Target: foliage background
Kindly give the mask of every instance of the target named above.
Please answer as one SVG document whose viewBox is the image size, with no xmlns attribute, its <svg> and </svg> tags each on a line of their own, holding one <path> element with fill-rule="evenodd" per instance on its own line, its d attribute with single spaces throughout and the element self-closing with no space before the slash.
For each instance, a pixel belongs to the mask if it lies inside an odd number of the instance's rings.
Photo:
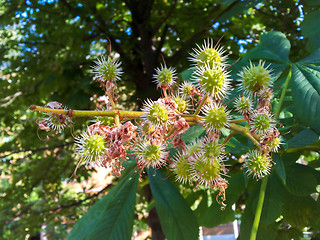
<svg viewBox="0 0 320 240">
<path fill-rule="evenodd" d="M 103 94 L 92 80 L 90 67 L 98 56 L 109 54 L 108 37 L 111 41 L 113 51 L 120 55 L 125 75 L 120 85 L 120 105 L 131 110 L 142 104 L 137 99 L 160 96 L 152 82 L 155 67 L 159 66 L 162 53 L 168 66 L 174 66 L 181 72 L 180 81 L 190 78 L 188 55 L 196 43 L 201 44 L 207 36 L 217 41 L 222 37 L 221 43 L 230 55 L 230 60 L 236 60 L 240 54 L 242 58 L 232 69 L 232 79 L 237 80 L 236 73 L 250 60 L 265 59 L 275 68 L 274 109 L 284 127 L 281 131 L 284 141 L 284 149 L 274 156 L 275 166 L 269 179 L 259 237 L 286 239 L 290 237 L 300 238 L 303 227 L 309 227 L 316 234 L 320 227 L 318 216 L 320 211 L 318 196 L 320 178 L 319 174 L 320 128 L 319 120 L 320 112 L 320 57 L 319 4 L 317 0 L 294 1 L 238 1 L 234 0 L 154 1 L 150 0 L 100 1 L 51 0 L 47 1 L 2 1 L 0 7 L 0 41 L 1 71 L 0 91 L 1 165 L 0 235 L 4 239 L 18 239 L 22 236 L 32 237 L 43 230 L 49 238 L 64 239 L 68 230 L 94 202 L 101 198 L 114 185 L 117 181 L 94 194 L 88 191 L 75 192 L 64 184 L 74 170 L 77 160 L 73 154 L 73 138 L 68 130 L 62 135 L 49 135 L 51 141 L 40 141 L 37 136 L 36 120 L 41 116 L 28 110 L 31 104 L 42 105 L 53 100 L 61 102 L 73 109 L 95 109 L 95 103 L 89 97 Z M 233 203 L 237 203 L 237 214 L 242 214 L 241 237 L 247 239 L 254 214 L 260 182 L 250 180 L 243 176 L 241 164 L 234 160 L 230 160 L 230 182 L 227 194 L 228 208 L 222 213 L 213 196 L 204 191 L 192 194 L 189 188 L 169 181 L 161 184 L 176 185 L 193 210 L 190 214 L 196 219 L 193 225 L 210 227 L 233 220 L 236 213 L 230 208 Z M 154 202 L 143 184 L 135 185 L 137 195 L 133 194 L 131 204 L 142 203 L 149 211 L 155 205 L 159 209 L 159 196 L 167 197 L 157 179 L 150 178 Z M 246 140 L 240 136 L 230 142 L 228 149 L 237 159 L 251 147 Z M 184 136 L 187 142 L 204 133 L 202 129 L 194 127 Z M 77 173 L 79 182 L 88 179 L 92 171 L 81 167 Z M 77 134 L 88 123 L 88 119 L 75 119 L 74 129 Z M 178 194 L 176 200 L 166 202 L 162 209 L 178 205 L 182 201 Z M 145 227 L 146 220 L 137 221 L 138 206 L 133 217 L 136 227 Z M 173 230 L 162 226 L 167 237 L 174 238 Z M 197 199 L 202 199 L 197 207 L 193 204 Z M 150 226 L 158 225 L 148 218 Z M 160 187 L 157 194 L 152 186 Z M 43 139 L 47 137 L 42 133 L 38 133 Z M 245 211 L 241 208 L 245 203 L 247 207 Z"/>
</svg>

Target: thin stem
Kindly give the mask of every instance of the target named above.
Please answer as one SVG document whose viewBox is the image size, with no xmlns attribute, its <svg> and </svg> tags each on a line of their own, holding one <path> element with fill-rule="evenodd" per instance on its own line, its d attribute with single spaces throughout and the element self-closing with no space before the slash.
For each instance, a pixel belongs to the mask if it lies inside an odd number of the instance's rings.
<svg viewBox="0 0 320 240">
<path fill-rule="evenodd" d="M 235 123 L 233 123 L 229 125 L 228 128 L 233 131 L 237 133 L 239 133 L 245 136 L 252 141 L 255 145 L 259 147 L 259 143 L 256 138 L 252 135 L 251 134 L 248 128 L 234 124 Z"/>
<path fill-rule="evenodd" d="M 93 110 L 66 110 L 54 109 L 33 105 L 31 105 L 29 109 L 35 111 L 46 113 L 62 114 L 71 117 L 86 117 L 105 116 L 114 117 L 118 114 L 120 118 L 133 119 L 141 118 L 142 115 L 147 114 L 146 112 L 134 111 L 114 110 L 99 111 Z"/>
<path fill-rule="evenodd" d="M 224 147 L 226 144 L 236 133 L 237 132 L 233 131 L 226 137 L 228 138 L 225 138 L 222 144 Z"/>
<path fill-rule="evenodd" d="M 278 119 L 281 109 L 281 107 L 283 103 L 285 96 L 290 80 L 291 80 L 292 72 L 291 67 L 289 71 L 289 72 L 285 81 L 281 94 L 279 102 L 276 106 L 275 109 L 275 118 Z"/>
<path fill-rule="evenodd" d="M 230 123 L 236 123 L 247 122 L 247 120 L 246 120 L 242 118 L 243 119 L 238 119 L 230 120 Z"/>
<path fill-rule="evenodd" d="M 194 116 L 197 116 L 199 113 L 202 107 L 205 103 L 206 102 L 208 97 L 208 92 L 203 98 L 202 100 L 195 111 Z"/>
<path fill-rule="evenodd" d="M 260 189 L 259 197 L 256 210 L 255 216 L 253 224 L 251 231 L 250 240 L 256 240 L 257 233 L 259 224 L 262 211 L 263 205 L 266 189 L 268 178 L 268 176 L 265 176 L 262 181 Z"/>
<path fill-rule="evenodd" d="M 111 93 L 108 92 L 107 95 L 112 106 L 114 110 L 116 110 L 116 106 L 114 100 L 113 102 L 113 97 Z M 115 122 L 116 126 L 119 126 L 120 125 L 119 114 L 116 114 L 115 117 Z"/>
</svg>

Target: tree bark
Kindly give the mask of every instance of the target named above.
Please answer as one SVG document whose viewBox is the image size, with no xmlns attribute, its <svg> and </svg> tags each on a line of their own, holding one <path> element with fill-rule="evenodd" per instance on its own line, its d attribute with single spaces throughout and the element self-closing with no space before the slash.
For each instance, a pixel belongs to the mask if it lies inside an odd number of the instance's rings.
<svg viewBox="0 0 320 240">
<path fill-rule="evenodd" d="M 161 224 L 155 207 L 149 211 L 148 222 L 149 226 L 151 227 L 152 235 L 152 240 L 165 240 L 165 236 L 162 230 Z M 150 187 L 150 185 L 149 184 L 144 187 L 146 197 L 148 202 L 150 203 L 153 197 L 152 198 L 152 193 Z"/>
</svg>

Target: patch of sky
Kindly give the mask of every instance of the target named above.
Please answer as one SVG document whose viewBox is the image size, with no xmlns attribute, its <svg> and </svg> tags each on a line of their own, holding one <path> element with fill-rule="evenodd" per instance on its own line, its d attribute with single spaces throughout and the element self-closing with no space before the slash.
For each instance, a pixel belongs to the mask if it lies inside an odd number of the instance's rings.
<svg viewBox="0 0 320 240">
<path fill-rule="evenodd" d="M 79 7 L 83 7 L 83 4 L 79 3 L 76 5 Z"/>
<path fill-rule="evenodd" d="M 71 25 L 72 24 L 80 20 L 80 16 L 76 16 L 76 17 L 70 20 Z"/>
<path fill-rule="evenodd" d="M 259 3 L 254 7 L 257 9 L 259 9 L 263 7 L 263 3 Z"/>
<path fill-rule="evenodd" d="M 218 22 L 215 23 L 211 26 L 215 29 L 217 29 L 219 27 L 220 23 Z"/>
<path fill-rule="evenodd" d="M 240 47 L 239 52 L 242 53 L 246 53 L 247 51 L 247 49 L 243 46 L 246 45 L 249 43 L 251 43 L 254 41 L 251 39 L 239 39 L 238 42 L 236 38 L 235 41 L 236 39 L 237 43 Z"/>
<path fill-rule="evenodd" d="M 298 27 L 304 19 L 303 5 L 298 5 L 298 8 L 300 15 L 296 20 Z"/>
<path fill-rule="evenodd" d="M 132 29 L 129 27 L 124 31 L 128 34 L 126 35 L 131 35 L 132 33 Z"/>
<path fill-rule="evenodd" d="M 57 2 L 57 0 L 39 0 L 38 3 L 39 4 L 43 5 L 47 4 L 51 4 L 55 2 Z"/>
</svg>

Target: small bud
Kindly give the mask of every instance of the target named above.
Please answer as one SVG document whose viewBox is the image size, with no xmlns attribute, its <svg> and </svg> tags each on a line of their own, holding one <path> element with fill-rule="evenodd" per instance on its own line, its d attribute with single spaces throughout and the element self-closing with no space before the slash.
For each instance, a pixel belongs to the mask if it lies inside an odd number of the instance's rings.
<svg viewBox="0 0 320 240">
<path fill-rule="evenodd" d="M 262 154 L 256 150 L 253 150 L 247 154 L 245 161 L 245 166 L 247 169 L 247 173 L 250 177 L 251 174 L 255 178 L 261 179 L 262 178 L 270 173 L 270 167 L 272 166 L 272 162 L 269 156 L 267 155 Z"/>
<path fill-rule="evenodd" d="M 160 144 L 155 143 L 151 143 L 147 140 L 144 140 L 138 144 L 134 149 L 134 151 L 136 154 L 141 164 L 146 167 L 159 167 L 164 164 L 167 156 L 166 152 L 163 150 L 163 146 Z"/>
<path fill-rule="evenodd" d="M 142 110 L 143 112 L 147 112 L 147 114 L 142 117 L 146 120 L 144 121 L 149 121 L 152 125 L 157 126 L 164 125 L 169 123 L 169 112 L 166 106 L 161 102 L 157 101 L 155 102 L 151 100 L 147 100 Z"/>
<path fill-rule="evenodd" d="M 155 80 L 154 82 L 156 83 L 158 87 L 165 88 L 167 88 L 173 85 L 175 82 L 176 77 L 176 73 L 175 69 L 171 67 L 169 68 L 162 66 L 161 66 L 160 70 L 158 67 L 156 70 L 156 74 L 153 76 Z"/>
<path fill-rule="evenodd" d="M 244 97 L 237 98 L 235 101 L 235 105 L 236 111 L 243 115 L 243 114 L 247 114 L 251 111 L 252 107 L 252 103 L 250 99 L 246 97 L 242 96 Z"/>
<path fill-rule="evenodd" d="M 176 155 L 173 160 L 173 164 L 171 166 L 173 170 L 173 171 L 176 175 L 176 180 L 180 182 L 185 183 L 188 181 L 190 182 L 192 180 L 191 175 L 192 166 L 191 165 L 188 159 L 188 155 L 185 154 L 187 153 L 182 153 L 181 155 L 180 153 Z"/>
<path fill-rule="evenodd" d="M 202 66 L 196 69 L 194 73 L 194 79 L 197 83 L 197 87 L 201 89 L 203 93 L 208 93 L 215 98 L 220 99 L 222 99 L 226 94 L 229 88 L 229 82 L 228 75 L 225 70 L 221 67 L 216 67 L 212 68 L 208 65 L 207 64 L 204 66 Z"/>
<path fill-rule="evenodd" d="M 122 73 L 121 62 L 116 61 L 112 61 L 110 57 L 109 56 L 106 60 L 103 56 L 101 59 L 97 59 L 95 62 L 96 66 L 93 66 L 94 73 L 97 74 L 97 81 L 102 83 L 105 84 L 109 81 L 111 82 L 115 82 L 119 80 Z"/>
<path fill-rule="evenodd" d="M 202 46 L 197 45 L 198 48 L 194 48 L 193 51 L 195 52 L 191 53 L 190 52 L 191 57 L 190 60 L 195 63 L 196 67 L 203 67 L 207 65 L 211 68 L 215 68 L 213 67 L 218 66 L 224 65 L 224 61 L 225 62 L 227 57 L 222 55 L 226 52 L 221 48 L 223 47 L 215 47 L 213 41 L 213 39 L 208 39 L 206 40 L 205 40 Z"/>
<path fill-rule="evenodd" d="M 256 132 L 256 133 L 261 135 L 264 134 L 273 127 L 274 124 L 272 122 L 272 117 L 270 113 L 264 109 L 260 110 L 257 110 L 253 113 L 250 121 L 251 129 L 251 130 Z"/>
<path fill-rule="evenodd" d="M 265 62 L 259 61 L 259 64 L 255 66 L 250 61 L 250 67 L 248 67 L 244 68 L 242 72 L 238 75 L 243 79 L 244 88 L 248 90 L 251 93 L 255 94 L 262 89 L 264 89 L 270 86 L 271 82 L 271 70 L 267 70 L 269 66 L 266 67 L 264 66 Z"/>
<path fill-rule="evenodd" d="M 207 131 L 214 131 L 215 129 L 219 130 L 228 125 L 229 119 L 229 112 L 227 112 L 224 106 L 220 106 L 217 104 L 211 103 L 213 104 L 205 105 L 203 109 L 204 110 L 202 110 L 205 116 L 204 117 L 202 121 L 203 124 Z"/>
<path fill-rule="evenodd" d="M 108 150 L 106 146 L 106 141 L 103 135 L 97 133 L 93 133 L 93 134 L 89 131 L 82 133 L 80 137 L 76 137 L 75 139 L 76 147 L 76 152 L 79 156 L 81 158 L 86 162 L 86 165 L 99 166 L 100 166 L 102 162 L 106 155 L 107 150 Z"/>
</svg>

